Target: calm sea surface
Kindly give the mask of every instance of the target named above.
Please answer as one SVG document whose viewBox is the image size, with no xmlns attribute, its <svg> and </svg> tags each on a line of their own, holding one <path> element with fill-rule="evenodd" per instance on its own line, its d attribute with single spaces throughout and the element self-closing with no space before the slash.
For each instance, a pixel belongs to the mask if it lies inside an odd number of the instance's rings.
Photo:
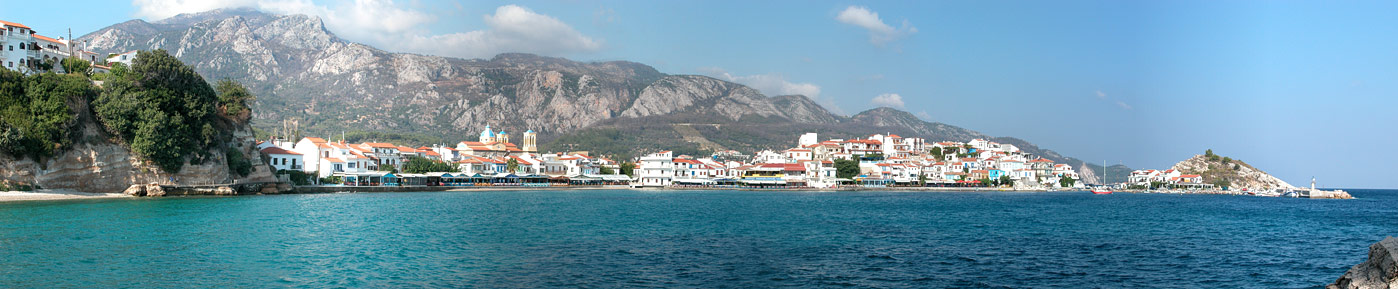
<svg viewBox="0 0 1398 289">
<path fill-rule="evenodd" d="M 1398 191 L 1352 190 L 1358 200 L 1315 200 L 1254 197 L 1120 194 L 1097 196 L 1085 192 L 1023 193 L 635 191 L 594 190 L 345 194 L 100 200 L 0 203 L 0 288 L 213 287 L 557 287 L 578 288 L 653 287 L 748 288 L 787 287 L 892 287 L 1195 288 L 1199 287 L 1308 288 L 1325 285 L 1366 257 L 1368 245 L 1387 236 L 1398 236 Z"/>
</svg>

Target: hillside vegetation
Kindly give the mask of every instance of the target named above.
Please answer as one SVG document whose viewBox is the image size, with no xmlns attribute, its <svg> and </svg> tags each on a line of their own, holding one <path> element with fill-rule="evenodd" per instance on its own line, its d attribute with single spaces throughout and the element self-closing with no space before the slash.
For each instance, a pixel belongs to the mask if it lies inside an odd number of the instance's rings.
<svg viewBox="0 0 1398 289">
<path fill-rule="evenodd" d="M 1211 148 L 1202 155 L 1196 155 L 1171 167 L 1186 174 L 1196 174 L 1202 176 L 1205 182 L 1220 187 L 1258 189 L 1281 188 L 1291 188 L 1291 185 L 1256 168 L 1242 161 L 1214 154 Z"/>
<path fill-rule="evenodd" d="M 58 74 L 50 72 L 26 76 L 15 71 L 0 68 L 0 151 L 12 156 L 32 159 L 38 163 L 61 152 L 75 142 L 111 139 L 124 144 L 137 155 L 156 164 L 166 172 L 178 172 L 187 163 L 197 164 L 216 157 L 222 157 L 229 161 L 230 168 L 241 175 L 247 175 L 251 169 L 249 158 L 239 151 L 218 146 L 234 140 L 231 131 L 248 122 L 251 114 L 248 102 L 254 98 L 249 91 L 236 82 L 226 80 L 218 82 L 217 89 L 189 67 L 163 50 L 139 52 L 131 68 L 118 64 L 109 73 L 95 76 L 106 80 L 102 87 L 97 87 L 86 73 Z M 87 132 L 77 127 L 79 117 L 89 113 L 89 107 L 104 131 Z"/>
<path fill-rule="evenodd" d="M 63 75 L 48 73 L 25 76 L 19 72 L 0 68 L 0 150 L 7 154 L 38 159 L 51 156 L 73 142 L 72 127 L 75 123 L 76 115 L 69 107 L 69 103 L 86 103 L 98 90 L 86 77 L 75 75 Z"/>
</svg>

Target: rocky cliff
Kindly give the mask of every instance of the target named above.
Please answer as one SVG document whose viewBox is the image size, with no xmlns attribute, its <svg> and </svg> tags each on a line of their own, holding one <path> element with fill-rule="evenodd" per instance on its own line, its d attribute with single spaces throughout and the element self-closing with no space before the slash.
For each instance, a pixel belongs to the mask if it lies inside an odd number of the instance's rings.
<svg viewBox="0 0 1398 289">
<path fill-rule="evenodd" d="M 1206 153 L 1205 155 L 1197 155 L 1173 165 L 1172 169 L 1180 171 L 1185 174 L 1197 174 L 1203 177 L 1205 183 L 1218 184 L 1234 188 L 1264 189 L 1281 188 L 1293 188 L 1293 186 L 1254 167 L 1242 161 Z"/>
<path fill-rule="evenodd" d="M 1388 237 L 1383 240 L 1370 246 L 1368 258 L 1365 262 L 1356 265 L 1349 270 L 1341 277 L 1325 288 L 1330 289 L 1389 289 L 1398 288 L 1398 238 Z"/>
<path fill-rule="evenodd" d="M 15 156 L 0 152 L 0 180 L 36 185 L 48 189 L 66 189 L 85 192 L 110 193 L 120 192 L 134 184 L 160 183 L 170 185 L 222 184 L 240 182 L 264 182 L 275 181 L 272 171 L 263 161 L 259 152 L 254 148 L 252 130 L 247 124 L 240 125 L 233 121 L 227 134 L 227 141 L 218 146 L 218 150 L 209 152 L 211 157 L 197 164 L 187 164 L 177 173 L 166 173 L 155 164 L 142 160 L 129 147 L 107 133 L 94 115 L 90 96 L 80 95 L 66 95 L 67 112 L 74 118 L 70 124 L 64 124 L 65 136 L 71 140 L 71 145 L 62 146 L 51 156 Z M 246 176 L 239 176 L 231 172 L 223 148 L 238 150 L 253 164 L 251 173 Z"/>
</svg>

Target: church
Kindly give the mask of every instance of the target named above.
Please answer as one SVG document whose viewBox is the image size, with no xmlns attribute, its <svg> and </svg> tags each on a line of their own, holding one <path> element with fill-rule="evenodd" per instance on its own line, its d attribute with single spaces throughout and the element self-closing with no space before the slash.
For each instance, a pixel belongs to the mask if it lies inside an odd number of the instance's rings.
<svg viewBox="0 0 1398 289">
<path fill-rule="evenodd" d="M 484 157 L 493 157 L 516 156 L 521 155 L 526 153 L 533 154 L 537 153 L 536 139 L 537 135 L 534 131 L 530 130 L 523 133 L 522 138 L 522 145 L 518 146 L 511 142 L 510 135 L 503 130 L 495 133 L 488 124 L 479 136 L 479 141 L 463 141 L 457 144 L 456 150 L 460 153 Z"/>
</svg>

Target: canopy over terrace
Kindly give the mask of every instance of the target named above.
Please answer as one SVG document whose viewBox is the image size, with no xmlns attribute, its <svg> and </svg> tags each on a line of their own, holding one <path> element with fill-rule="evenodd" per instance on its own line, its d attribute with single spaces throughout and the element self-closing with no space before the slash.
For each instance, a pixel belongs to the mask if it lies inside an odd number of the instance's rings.
<svg viewBox="0 0 1398 289">
<path fill-rule="evenodd" d="M 347 173 L 345 172 L 337 172 L 331 175 L 339 177 L 343 180 L 343 184 L 349 186 L 373 186 L 396 185 L 398 184 L 398 177 L 392 173 L 384 172 Z"/>
<path fill-rule="evenodd" d="M 716 184 L 714 180 L 706 179 L 702 179 L 686 178 L 684 179 L 672 179 L 671 183 L 675 185 L 688 186 L 704 186 Z"/>
<path fill-rule="evenodd" d="M 590 174 L 585 176 L 601 178 L 604 185 L 628 185 L 632 179 L 630 176 L 618 174 L 602 175 Z"/>
<path fill-rule="evenodd" d="M 568 184 L 574 186 L 599 185 L 601 185 L 603 181 L 602 178 L 588 176 L 586 175 L 576 175 L 569 177 Z"/>
</svg>

